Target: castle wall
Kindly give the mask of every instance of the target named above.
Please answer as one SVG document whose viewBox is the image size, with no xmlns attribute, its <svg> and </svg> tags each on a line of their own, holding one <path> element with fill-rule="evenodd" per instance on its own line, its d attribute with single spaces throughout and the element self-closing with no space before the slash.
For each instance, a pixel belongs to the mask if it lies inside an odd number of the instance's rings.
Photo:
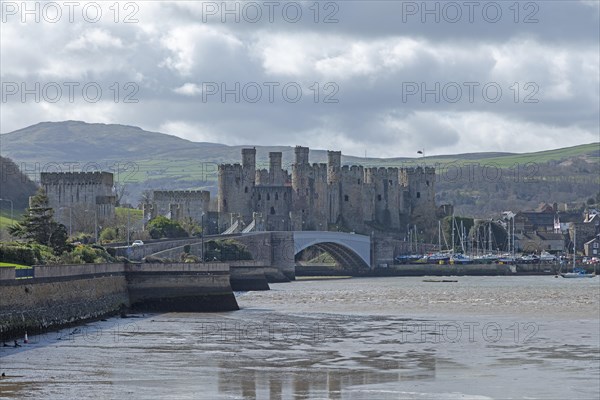
<svg viewBox="0 0 600 400">
<path fill-rule="evenodd" d="M 364 213 L 363 204 L 365 200 L 363 196 L 364 174 L 363 166 L 351 166 L 353 167 L 344 166 L 341 171 L 341 214 L 344 227 L 353 231 L 362 231 L 364 226 Z"/>
<path fill-rule="evenodd" d="M 283 186 L 256 186 L 253 190 L 253 209 L 264 217 L 267 231 L 282 230 L 290 230 L 290 214 L 292 202 L 292 188 Z"/>
<path fill-rule="evenodd" d="M 210 198 L 210 191 L 179 191 L 153 191 L 153 198 L 152 211 L 155 218 L 157 215 L 170 216 L 172 220 L 181 221 L 190 218 L 198 223 L 202 223 L 202 214 L 208 213 Z"/>
</svg>

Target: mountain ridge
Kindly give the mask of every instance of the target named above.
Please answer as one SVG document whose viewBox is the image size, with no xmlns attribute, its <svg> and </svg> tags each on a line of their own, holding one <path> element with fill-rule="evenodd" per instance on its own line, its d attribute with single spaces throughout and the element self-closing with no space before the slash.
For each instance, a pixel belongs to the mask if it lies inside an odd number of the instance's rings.
<svg viewBox="0 0 600 400">
<path fill-rule="evenodd" d="M 196 159 L 200 156 L 206 161 L 239 162 L 240 149 L 246 147 L 257 147 L 257 159 L 267 161 L 269 151 L 282 151 L 285 157 L 287 153 L 293 153 L 293 146 L 282 146 L 226 145 L 221 143 L 203 142 L 196 142 L 166 133 L 149 131 L 133 125 L 94 123 L 72 120 L 56 122 L 43 122 L 0 135 L 2 155 L 20 162 L 92 161 L 98 158 L 105 159 L 120 159 L 125 158 L 130 161 L 143 160 L 166 156 L 184 159 Z M 600 146 L 599 142 L 565 148 L 526 153 L 498 152 L 484 152 L 434 155 L 425 157 L 396 157 L 386 158 L 343 155 L 344 163 L 380 164 L 385 165 L 399 162 L 465 160 L 477 160 L 507 157 L 519 157 L 571 149 Z M 311 162 L 322 162 L 326 161 L 326 150 L 311 148 Z M 64 143 L 78 144 L 76 152 Z M 74 155 L 82 160 L 73 160 Z"/>
</svg>

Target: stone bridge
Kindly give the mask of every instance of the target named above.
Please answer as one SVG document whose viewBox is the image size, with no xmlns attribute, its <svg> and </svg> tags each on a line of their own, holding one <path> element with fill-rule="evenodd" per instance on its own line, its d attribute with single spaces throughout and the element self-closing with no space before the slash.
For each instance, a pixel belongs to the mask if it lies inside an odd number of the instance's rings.
<svg viewBox="0 0 600 400">
<path fill-rule="evenodd" d="M 357 270 L 369 269 L 371 263 L 371 241 L 369 236 L 348 233 L 321 231 L 299 231 L 293 232 L 294 248 L 294 256 L 298 255 L 301 251 L 310 247 L 315 247 L 330 254 L 335 260 L 338 263 L 346 269 Z"/>
<path fill-rule="evenodd" d="M 305 249 L 312 247 L 328 252 L 340 265 L 349 270 L 368 270 L 372 264 L 371 259 L 371 241 L 369 236 L 339 232 L 315 231 L 298 231 L 294 232 L 278 231 L 270 232 L 256 232 L 206 236 L 204 240 L 205 244 L 211 241 L 225 239 L 232 239 L 245 245 L 251 254 L 256 265 L 261 265 L 270 281 L 282 281 L 295 279 L 295 256 Z M 197 238 L 189 238 L 182 240 L 164 241 L 131 248 L 123 247 L 116 247 L 117 255 L 127 256 L 134 261 L 150 255 L 163 258 L 177 259 L 182 252 L 185 245 L 190 245 L 190 253 L 198 256 L 202 254 L 202 240 Z M 236 261 L 227 261 L 235 268 Z"/>
</svg>

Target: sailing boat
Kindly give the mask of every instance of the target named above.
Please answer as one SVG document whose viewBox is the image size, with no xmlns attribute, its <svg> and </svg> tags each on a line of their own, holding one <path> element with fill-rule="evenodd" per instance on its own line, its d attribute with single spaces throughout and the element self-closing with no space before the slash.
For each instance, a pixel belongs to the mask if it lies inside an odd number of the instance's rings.
<svg viewBox="0 0 600 400">
<path fill-rule="evenodd" d="M 573 245 L 574 243 L 573 254 L 573 271 L 571 272 L 563 273 L 559 274 L 564 278 L 592 278 L 596 276 L 596 272 L 592 273 L 587 273 L 584 268 L 576 267 L 576 231 L 574 226 Z"/>
</svg>

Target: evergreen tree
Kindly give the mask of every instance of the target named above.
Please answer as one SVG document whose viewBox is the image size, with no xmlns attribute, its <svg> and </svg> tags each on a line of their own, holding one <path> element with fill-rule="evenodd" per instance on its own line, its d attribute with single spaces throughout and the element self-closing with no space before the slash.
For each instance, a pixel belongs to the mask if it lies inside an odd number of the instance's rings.
<svg viewBox="0 0 600 400">
<path fill-rule="evenodd" d="M 66 243 L 67 237 L 67 231 L 65 226 L 54 221 L 53 218 L 54 211 L 49 205 L 49 200 L 44 190 L 41 187 L 32 198 L 21 222 L 10 227 L 9 231 L 11 235 L 41 244 L 53 247 L 55 253 L 59 254 L 68 248 Z"/>
</svg>

